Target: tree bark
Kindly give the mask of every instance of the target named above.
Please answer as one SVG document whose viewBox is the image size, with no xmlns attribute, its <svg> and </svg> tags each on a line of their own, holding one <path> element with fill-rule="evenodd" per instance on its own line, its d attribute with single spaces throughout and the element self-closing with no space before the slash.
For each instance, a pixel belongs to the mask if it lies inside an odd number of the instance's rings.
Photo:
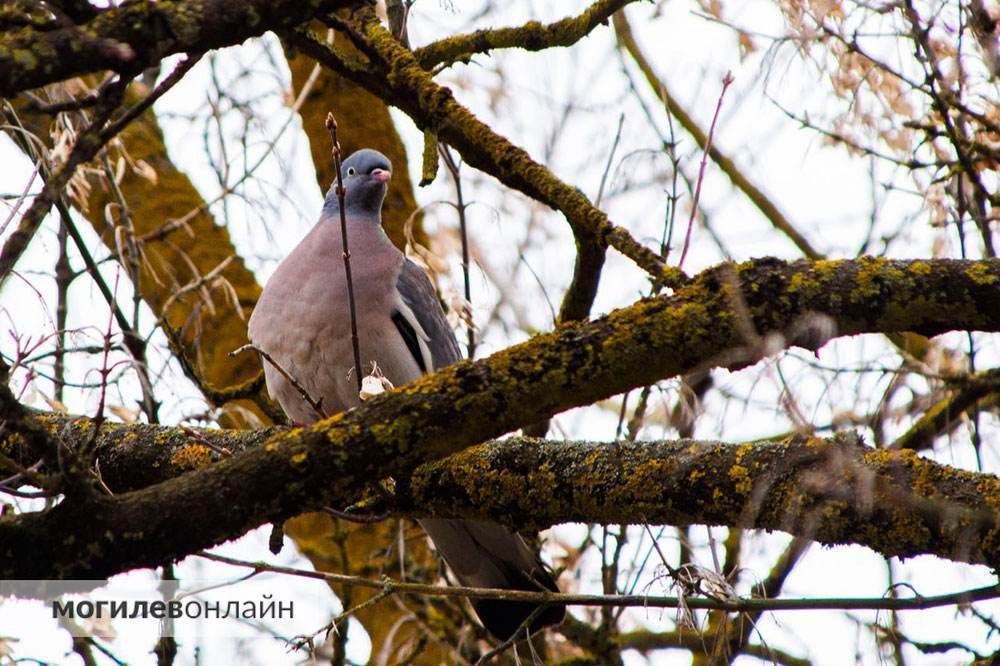
<svg viewBox="0 0 1000 666">
<path fill-rule="evenodd" d="M 65 502 L 48 511 L 0 519 L 0 576 L 13 578 L 106 576 L 132 567 L 148 566 L 233 538 L 258 525 L 322 505 L 342 506 L 357 499 L 365 487 L 386 476 L 404 476 L 423 464 L 558 412 L 703 366 L 741 367 L 796 341 L 814 349 L 831 336 L 909 330 L 930 335 L 952 330 L 1000 331 L 1000 260 L 895 261 L 878 259 L 788 263 L 771 259 L 708 270 L 674 295 L 644 300 L 591 322 L 564 326 L 475 363 L 461 362 L 307 429 L 274 434 L 260 447 L 133 493 Z M 968 533 L 967 549 L 953 557 L 994 565 L 1000 564 L 993 508 L 984 524 L 978 514 L 925 534 L 909 523 L 902 531 L 939 552 L 953 553 L 958 534 Z M 740 473 L 730 464 L 725 489 L 741 487 L 745 497 L 755 490 L 751 466 Z M 724 508 L 728 496 L 708 494 L 701 501 L 722 504 L 717 510 L 731 517 L 738 507 Z M 978 490 L 986 507 L 995 507 L 988 485 Z M 913 453 L 900 453 L 891 461 L 917 461 Z M 909 511 L 919 516 L 926 506 L 918 501 Z M 616 468 L 605 464 L 600 474 L 613 474 Z M 887 497 L 877 483 L 873 497 Z M 778 522 L 778 513 L 760 513 Z M 868 536 L 875 545 L 883 535 Z"/>
<path fill-rule="evenodd" d="M 131 3 L 99 11 L 87 23 L 44 30 L 29 26 L 0 36 L 0 96 L 12 96 L 19 92 L 81 75 L 105 70 L 139 72 L 174 53 L 197 52 L 239 44 L 248 38 L 299 24 L 323 13 L 358 4 L 357 0 L 161 0 L 157 2 Z"/>
</svg>

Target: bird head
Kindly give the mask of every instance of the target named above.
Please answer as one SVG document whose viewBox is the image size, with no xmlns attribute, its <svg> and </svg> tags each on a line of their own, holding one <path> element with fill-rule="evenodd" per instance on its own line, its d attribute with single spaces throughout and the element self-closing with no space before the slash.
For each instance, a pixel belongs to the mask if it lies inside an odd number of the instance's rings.
<svg viewBox="0 0 1000 666">
<path fill-rule="evenodd" d="M 378 215 L 387 190 L 387 184 L 391 178 L 391 163 L 388 158 L 379 152 L 371 149 L 362 149 L 349 156 L 341 165 L 341 171 L 345 193 L 345 212 L 349 215 L 361 214 Z M 327 194 L 325 207 L 336 209 L 339 205 L 335 181 Z"/>
</svg>

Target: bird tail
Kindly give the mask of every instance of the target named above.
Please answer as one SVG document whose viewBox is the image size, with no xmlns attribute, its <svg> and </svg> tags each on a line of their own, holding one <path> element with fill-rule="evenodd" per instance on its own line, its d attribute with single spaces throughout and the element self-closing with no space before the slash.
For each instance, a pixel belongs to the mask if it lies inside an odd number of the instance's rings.
<svg viewBox="0 0 1000 666">
<path fill-rule="evenodd" d="M 558 592 L 557 584 L 540 559 L 537 553 L 528 547 L 518 534 L 499 524 L 482 521 L 435 519 L 419 521 L 459 581 L 464 586 L 496 588 L 514 590 Z M 558 604 L 539 609 L 538 603 L 489 599 L 475 599 L 471 602 L 482 623 L 491 634 L 501 640 L 507 640 L 534 614 L 528 633 L 562 622 L 566 609 Z"/>
</svg>

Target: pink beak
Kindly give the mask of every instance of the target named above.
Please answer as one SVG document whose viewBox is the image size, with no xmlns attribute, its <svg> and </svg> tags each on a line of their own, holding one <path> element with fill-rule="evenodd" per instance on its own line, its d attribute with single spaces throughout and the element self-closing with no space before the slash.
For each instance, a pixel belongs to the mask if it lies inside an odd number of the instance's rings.
<svg viewBox="0 0 1000 666">
<path fill-rule="evenodd" d="M 371 172 L 371 176 L 377 181 L 383 183 L 388 183 L 391 179 L 391 172 L 387 170 L 381 169 L 375 169 Z"/>
</svg>

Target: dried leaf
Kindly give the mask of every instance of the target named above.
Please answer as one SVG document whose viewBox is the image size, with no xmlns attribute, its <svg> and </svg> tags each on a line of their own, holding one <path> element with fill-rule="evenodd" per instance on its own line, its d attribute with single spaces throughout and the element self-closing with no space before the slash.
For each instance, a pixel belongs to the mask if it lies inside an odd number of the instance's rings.
<svg viewBox="0 0 1000 666">
<path fill-rule="evenodd" d="M 145 161 L 139 158 L 133 165 L 133 171 L 139 176 L 155 185 L 158 183 L 158 175 L 154 168 Z"/>
<path fill-rule="evenodd" d="M 43 400 L 49 407 L 52 411 L 65 414 L 70 412 L 69 411 L 65 404 L 54 398 L 50 398 L 42 392 L 38 392 Z"/>
<path fill-rule="evenodd" d="M 360 400 L 365 401 L 394 388 L 393 384 L 384 376 L 377 364 L 373 360 L 371 372 L 367 376 L 362 379 L 362 386 L 359 394 Z"/>
<path fill-rule="evenodd" d="M 140 413 L 138 409 L 130 409 L 120 405 L 108 405 L 107 409 L 124 423 L 129 424 L 135 423 L 138 419 Z"/>
</svg>

